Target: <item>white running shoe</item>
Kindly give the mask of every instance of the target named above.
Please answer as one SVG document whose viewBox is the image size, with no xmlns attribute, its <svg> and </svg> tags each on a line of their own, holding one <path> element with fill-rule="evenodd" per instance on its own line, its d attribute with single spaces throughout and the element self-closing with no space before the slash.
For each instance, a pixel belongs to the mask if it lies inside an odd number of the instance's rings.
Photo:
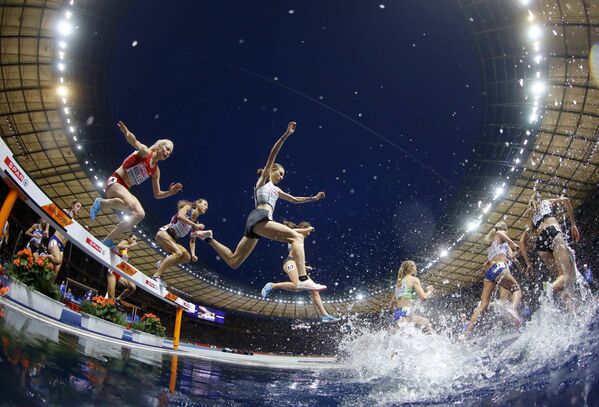
<svg viewBox="0 0 599 407">
<path fill-rule="evenodd" d="M 213 238 L 213 235 L 212 230 L 196 230 L 191 233 L 191 237 L 195 237 L 199 238 L 203 241 L 207 239 L 208 237 L 209 239 Z"/>
<path fill-rule="evenodd" d="M 299 290 L 319 291 L 323 291 L 327 289 L 327 286 L 316 283 L 311 279 L 310 279 L 303 281 L 299 281 L 297 288 Z"/>
<path fill-rule="evenodd" d="M 163 260 L 160 260 L 155 263 L 156 267 L 156 268 L 160 268 L 162 261 Z"/>
</svg>

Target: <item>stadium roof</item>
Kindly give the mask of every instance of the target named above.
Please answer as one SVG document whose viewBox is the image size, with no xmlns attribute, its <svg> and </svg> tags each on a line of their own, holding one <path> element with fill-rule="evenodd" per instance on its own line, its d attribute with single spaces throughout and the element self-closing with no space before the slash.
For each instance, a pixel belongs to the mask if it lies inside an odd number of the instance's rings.
<svg viewBox="0 0 599 407">
<path fill-rule="evenodd" d="M 482 69 L 485 109 L 481 132 L 467 176 L 457 196 L 439 225 L 435 240 L 417 258 L 419 266 L 426 268 L 422 281 L 446 293 L 482 280 L 481 266 L 486 258 L 483 237 L 498 220 L 505 219 L 514 238 L 523 230 L 524 221 L 521 217 L 535 186 L 548 194 L 568 196 L 576 206 L 595 191 L 599 180 L 597 149 L 599 134 L 599 90 L 592 85 L 589 55 L 592 45 L 599 42 L 599 3 L 578 1 L 459 0 L 478 47 Z M 1 73 L 0 96 L 1 134 L 23 167 L 54 201 L 66 207 L 75 197 L 83 202 L 82 223 L 87 222 L 89 208 L 101 189 L 100 184 L 121 159 L 115 152 L 106 93 L 107 63 L 114 33 L 129 2 L 80 0 L 76 1 L 6 1 L 0 8 Z M 292 300 L 264 301 L 255 293 L 242 293 L 242 288 L 221 279 L 202 265 L 190 270 L 172 269 L 165 275 L 172 286 L 188 294 L 196 302 L 215 307 L 282 317 L 314 318 L 317 314 L 313 305 Z M 374 287 L 369 295 L 325 302 L 325 307 L 331 312 L 377 312 L 388 305 L 389 287 Z M 148 214 L 140 234 L 144 239 L 136 253 L 135 266 L 151 275 L 161 257 L 150 242 L 159 223 Z M 96 236 L 104 236 L 116 220 L 116 215 L 102 215 L 90 228 Z M 62 38 L 60 30 L 74 30 L 72 42 Z M 66 12 L 72 12 L 74 25 L 59 26 L 59 22 L 68 20 Z M 440 257 L 441 250 L 447 250 L 447 256 Z M 473 231 L 466 231 L 468 221 Z"/>
</svg>

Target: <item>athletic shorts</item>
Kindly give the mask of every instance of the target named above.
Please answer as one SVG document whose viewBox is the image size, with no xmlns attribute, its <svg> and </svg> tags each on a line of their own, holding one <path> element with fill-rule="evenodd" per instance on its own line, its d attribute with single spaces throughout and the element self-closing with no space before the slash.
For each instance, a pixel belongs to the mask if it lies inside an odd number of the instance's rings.
<svg viewBox="0 0 599 407">
<path fill-rule="evenodd" d="M 108 191 L 109 188 L 116 183 L 120 184 L 126 188 L 126 189 L 130 189 L 129 188 L 123 178 L 115 172 L 108 179 L 107 178 L 105 191 Z"/>
<path fill-rule="evenodd" d="M 272 215 L 268 210 L 262 209 L 254 209 L 249 215 L 246 222 L 245 229 L 245 236 L 249 238 L 253 238 L 258 239 L 261 237 L 253 232 L 253 228 L 255 225 L 264 221 L 272 220 Z"/>
<path fill-rule="evenodd" d="M 119 274 L 113 272 L 112 270 L 108 269 L 107 268 L 108 275 L 113 275 L 115 278 L 116 282 L 120 282 L 119 281 L 121 277 Z"/>
<path fill-rule="evenodd" d="M 64 252 L 64 246 L 62 242 L 55 236 L 52 236 L 49 241 L 48 248 L 50 248 L 54 246 L 58 246 L 59 250 L 62 252 Z"/>
<path fill-rule="evenodd" d="M 499 262 L 494 264 L 486 271 L 485 275 L 485 279 L 486 279 L 494 283 L 497 283 L 497 279 L 501 274 L 504 270 L 509 270 L 509 269 L 506 263 L 502 262 Z"/>
<path fill-rule="evenodd" d="M 537 251 L 546 252 L 553 252 L 553 241 L 556 236 L 562 232 L 556 225 L 552 225 L 545 228 L 538 237 L 535 246 Z"/>
<path fill-rule="evenodd" d="M 405 317 L 409 316 L 412 312 L 411 307 L 403 307 L 395 309 L 393 316 L 394 317 L 394 321 L 398 321 Z"/>
</svg>

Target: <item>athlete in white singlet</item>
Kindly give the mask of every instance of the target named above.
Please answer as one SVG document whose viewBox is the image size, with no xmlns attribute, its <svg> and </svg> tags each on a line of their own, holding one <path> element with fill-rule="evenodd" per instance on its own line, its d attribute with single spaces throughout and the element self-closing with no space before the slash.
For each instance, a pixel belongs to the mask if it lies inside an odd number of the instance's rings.
<svg viewBox="0 0 599 407">
<path fill-rule="evenodd" d="M 258 170 L 259 178 L 254 188 L 255 208 L 249 215 L 245 227 L 245 234 L 238 244 L 234 252 L 211 237 L 205 238 L 206 242 L 216 250 L 219 255 L 231 268 L 236 269 L 244 262 L 254 249 L 261 236 L 271 240 L 291 244 L 291 254 L 296 262 L 300 281 L 297 289 L 322 291 L 327 287 L 316 283 L 307 277 L 305 267 L 304 236 L 285 225 L 273 220 L 273 212 L 278 198 L 293 203 L 302 203 L 313 202 L 324 198 L 324 192 L 319 192 L 315 195 L 310 197 L 295 197 L 283 191 L 275 185 L 284 179 L 285 171 L 282 165 L 275 163 L 276 157 L 287 138 L 296 131 L 296 122 L 290 122 L 285 132 L 274 145 L 264 167 Z"/>
<path fill-rule="evenodd" d="M 484 265 L 485 273 L 483 284 L 483 289 L 480 302 L 473 312 L 469 323 L 465 333 L 469 335 L 474 327 L 481 314 L 486 311 L 495 288 L 497 284 L 512 292 L 512 308 L 509 313 L 510 317 L 517 326 L 520 326 L 521 321 L 517 314 L 517 308 L 520 302 L 522 296 L 519 285 L 511 273 L 509 267 L 509 263 L 513 257 L 513 253 L 518 247 L 510 238 L 507 234 L 508 227 L 506 223 L 502 221 L 497 223 L 485 238 L 490 245 L 487 251 L 487 260 Z"/>
</svg>

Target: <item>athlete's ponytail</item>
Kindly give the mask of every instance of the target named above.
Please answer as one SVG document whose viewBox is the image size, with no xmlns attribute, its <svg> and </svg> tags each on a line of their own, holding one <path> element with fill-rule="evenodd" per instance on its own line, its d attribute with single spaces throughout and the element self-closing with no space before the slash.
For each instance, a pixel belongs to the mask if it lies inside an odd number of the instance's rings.
<svg viewBox="0 0 599 407">
<path fill-rule="evenodd" d="M 538 210 L 538 203 L 543 200 L 542 199 L 540 192 L 536 191 L 534 191 L 529 200 L 528 205 L 529 210 L 531 210 L 531 216 L 535 214 Z"/>
<path fill-rule="evenodd" d="M 179 200 L 177 204 L 177 209 L 179 210 L 185 206 L 186 205 L 192 205 L 193 203 L 191 201 L 187 200 Z"/>
<path fill-rule="evenodd" d="M 502 221 L 497 222 L 495 225 L 485 237 L 485 242 L 490 243 L 494 240 L 495 234 L 499 231 L 507 231 L 508 229 L 506 222 Z"/>
<path fill-rule="evenodd" d="M 414 261 L 410 260 L 407 260 L 402 262 L 398 271 L 397 281 L 398 285 L 406 276 L 410 274 L 414 271 L 416 271 L 416 265 Z"/>
</svg>

